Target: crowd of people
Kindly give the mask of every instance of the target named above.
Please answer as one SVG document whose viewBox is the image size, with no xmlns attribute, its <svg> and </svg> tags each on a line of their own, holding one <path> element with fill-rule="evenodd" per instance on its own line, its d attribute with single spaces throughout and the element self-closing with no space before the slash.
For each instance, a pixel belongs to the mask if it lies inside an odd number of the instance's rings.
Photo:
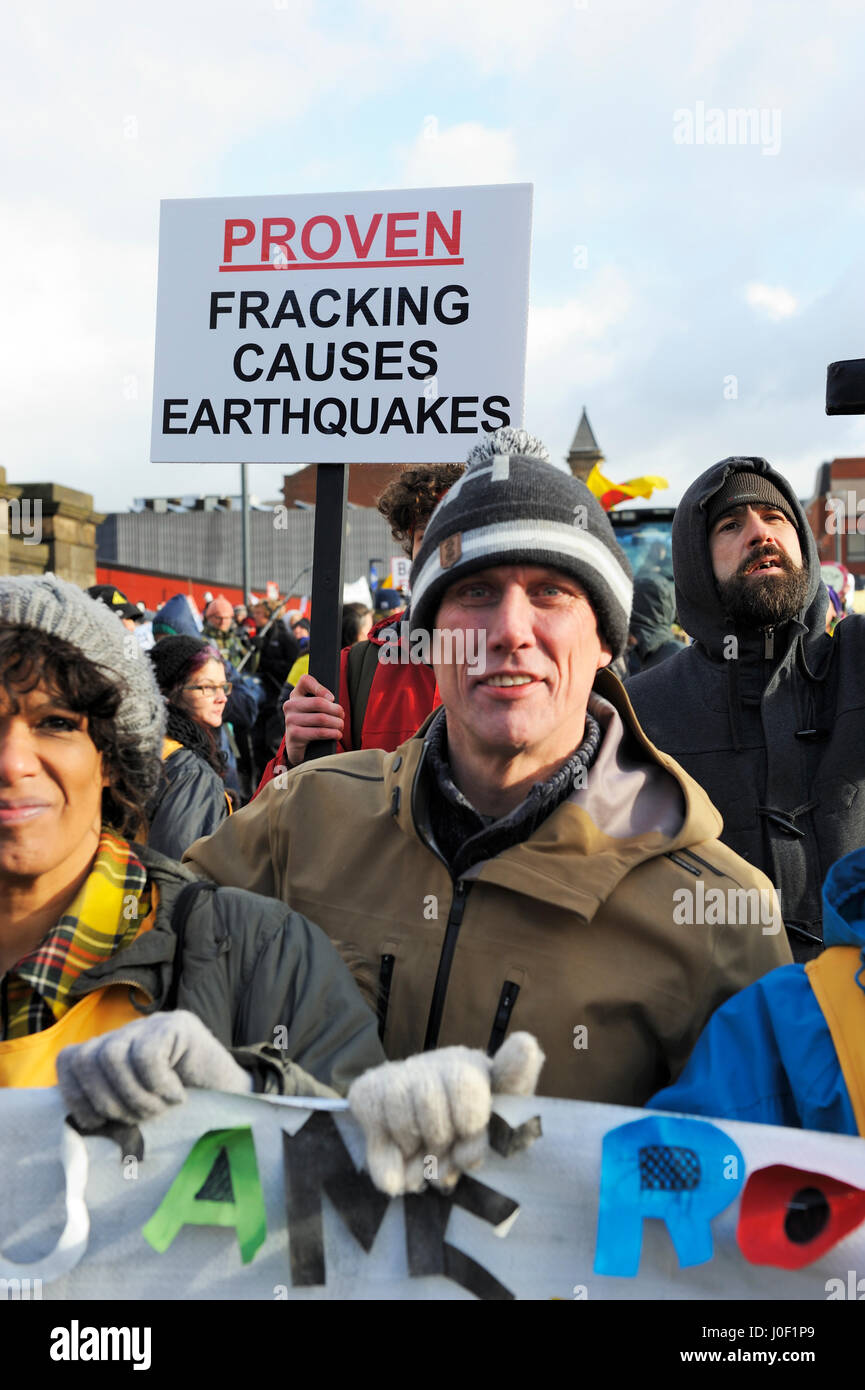
<svg viewBox="0 0 865 1390">
<path fill-rule="evenodd" d="M 372 1179 L 389 1194 L 422 1189 L 434 1154 L 440 1186 L 482 1161 L 493 1090 L 546 1095 L 865 1134 L 865 821 L 862 817 L 865 620 L 853 616 L 832 632 L 815 541 L 790 483 L 759 457 L 731 457 L 700 474 L 677 508 L 672 539 L 674 586 L 651 571 L 634 577 L 599 502 L 529 434 L 508 427 L 476 444 L 464 464 L 405 468 L 378 503 L 411 563 L 409 608 L 382 616 L 355 604 L 344 610 L 339 691 L 329 691 L 308 670 L 309 621 L 258 604 L 240 612 L 218 594 L 198 617 L 184 594 L 169 600 L 151 620 L 152 647 L 126 598 L 109 587 L 87 594 L 51 575 L 0 580 L 0 1085 L 58 1085 L 82 1127 L 146 1118 L 183 1099 L 186 1087 L 347 1097 L 366 1134 Z M 310 743 L 335 740 L 335 755 L 309 760 Z"/>
</svg>

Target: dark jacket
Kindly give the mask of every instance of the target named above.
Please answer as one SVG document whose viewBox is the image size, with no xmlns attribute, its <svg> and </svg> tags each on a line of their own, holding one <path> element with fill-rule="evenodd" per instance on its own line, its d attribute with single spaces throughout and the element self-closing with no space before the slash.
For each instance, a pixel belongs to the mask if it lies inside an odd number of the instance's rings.
<svg viewBox="0 0 865 1390">
<path fill-rule="evenodd" d="M 635 578 L 633 606 L 630 623 L 630 633 L 637 641 L 628 654 L 629 675 L 651 668 L 671 656 L 678 654 L 683 645 L 672 636 L 672 625 L 676 618 L 675 600 L 673 583 L 661 574 L 639 575 Z"/>
<path fill-rule="evenodd" d="M 321 1094 L 324 1086 L 344 1094 L 353 1078 L 384 1060 L 375 1021 L 340 956 L 316 926 L 283 904 L 240 890 L 203 886 L 195 896 L 186 921 L 179 963 L 174 963 L 178 943 L 171 917 L 179 891 L 196 880 L 188 870 L 143 845 L 134 846 L 159 894 L 155 925 L 114 956 L 83 973 L 70 989 L 72 999 L 115 983 L 127 983 L 143 991 L 152 1003 L 142 1012 L 155 1012 L 164 1007 L 176 973 L 176 1008 L 192 1011 L 256 1078 L 256 1090 L 287 1094 Z"/>
<path fill-rule="evenodd" d="M 257 673 L 263 683 L 266 693 L 264 702 L 265 706 L 274 704 L 300 651 L 297 641 L 287 630 L 282 619 L 278 618 L 267 631 L 256 636 L 254 644 L 258 655 Z"/>
<path fill-rule="evenodd" d="M 703 786 L 724 817 L 723 841 L 760 869 L 776 884 L 795 957 L 803 961 L 819 951 L 822 934 L 821 885 L 832 862 L 865 843 L 865 618 L 850 616 L 830 638 L 824 629 L 828 600 L 813 536 L 790 483 L 762 460 L 731 458 L 715 466 L 689 488 L 675 513 L 672 542 L 679 621 L 695 642 L 659 666 L 628 680 L 627 689 L 638 718 L 651 739 L 679 762 Z M 730 471 L 750 468 L 768 475 L 787 500 L 795 516 L 809 581 L 804 609 L 788 623 L 766 632 L 738 632 L 725 614 L 717 592 L 709 552 L 705 507 Z"/>
<path fill-rule="evenodd" d="M 187 848 L 199 837 L 211 834 L 229 814 L 224 782 L 209 764 L 191 749 L 182 747 L 164 759 L 164 779 L 149 808 L 148 846 L 162 854 L 179 861 Z"/>
</svg>

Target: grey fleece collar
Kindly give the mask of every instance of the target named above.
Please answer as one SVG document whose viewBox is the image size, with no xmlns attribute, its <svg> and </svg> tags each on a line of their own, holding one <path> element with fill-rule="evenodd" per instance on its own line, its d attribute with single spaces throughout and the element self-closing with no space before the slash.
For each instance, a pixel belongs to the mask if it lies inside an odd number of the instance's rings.
<svg viewBox="0 0 865 1390">
<path fill-rule="evenodd" d="M 535 783 L 526 797 L 511 813 L 497 820 L 479 813 L 455 784 L 448 759 L 447 744 L 446 711 L 442 707 L 426 732 L 427 762 L 432 782 L 430 806 L 437 842 L 455 878 L 480 860 L 491 858 L 515 844 L 523 842 L 571 793 L 575 787 L 584 784 L 584 776 L 596 758 L 602 740 L 602 731 L 596 719 L 587 711 L 584 741 L 550 779 Z M 449 814 L 443 814 L 443 802 L 449 809 Z"/>
</svg>

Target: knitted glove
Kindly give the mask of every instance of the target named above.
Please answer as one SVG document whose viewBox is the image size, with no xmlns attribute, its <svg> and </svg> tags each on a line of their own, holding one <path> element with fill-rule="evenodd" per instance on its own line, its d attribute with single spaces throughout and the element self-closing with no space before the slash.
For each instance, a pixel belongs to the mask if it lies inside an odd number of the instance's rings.
<svg viewBox="0 0 865 1390">
<path fill-rule="evenodd" d="M 181 1010 L 153 1015 L 59 1052 L 57 1060 L 58 1083 L 70 1112 L 82 1129 L 99 1129 L 106 1119 L 133 1122 L 159 1115 L 169 1105 L 186 1100 L 184 1085 L 240 1093 L 250 1093 L 253 1085 L 251 1073 L 241 1068 L 196 1015 Z"/>
<path fill-rule="evenodd" d="M 353 1083 L 348 1093 L 349 1106 L 367 1136 L 367 1168 L 376 1187 L 391 1196 L 424 1190 L 427 1178 L 440 1188 L 454 1187 L 462 1171 L 480 1166 L 487 1151 L 487 1129 L 491 1112 L 491 1092 L 527 1095 L 533 1093 L 545 1058 L 535 1038 L 520 1031 L 507 1040 L 492 1059 L 481 1051 L 455 1045 L 370 1069 Z"/>
</svg>

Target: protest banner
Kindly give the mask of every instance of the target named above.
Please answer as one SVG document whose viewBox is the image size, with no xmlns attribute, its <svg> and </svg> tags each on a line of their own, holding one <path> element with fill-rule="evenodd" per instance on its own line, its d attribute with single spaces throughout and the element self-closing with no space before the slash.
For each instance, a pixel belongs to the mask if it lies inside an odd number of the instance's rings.
<svg viewBox="0 0 865 1390">
<path fill-rule="evenodd" d="M 161 205 L 155 375 L 151 457 L 154 462 L 415 462 L 462 461 L 473 440 L 505 424 L 522 425 L 532 186 L 496 185 L 357 193 L 163 201 Z"/>
<path fill-rule="evenodd" d="M 78 1299 L 451 1299 L 634 1300 L 781 1299 L 825 1301 L 865 1297 L 865 1199 L 860 1139 L 542 1098 L 495 1097 L 494 1150 L 483 1167 L 447 1197 L 429 1189 L 421 1195 L 391 1201 L 375 1190 L 362 1170 L 363 1138 L 341 1102 L 281 1102 L 191 1091 L 188 1102 L 141 1126 L 143 1155 L 133 1135 L 82 1138 L 66 1125 L 58 1092 L 10 1090 L 0 1094 L 0 1289 L 7 1298 Z"/>
</svg>

